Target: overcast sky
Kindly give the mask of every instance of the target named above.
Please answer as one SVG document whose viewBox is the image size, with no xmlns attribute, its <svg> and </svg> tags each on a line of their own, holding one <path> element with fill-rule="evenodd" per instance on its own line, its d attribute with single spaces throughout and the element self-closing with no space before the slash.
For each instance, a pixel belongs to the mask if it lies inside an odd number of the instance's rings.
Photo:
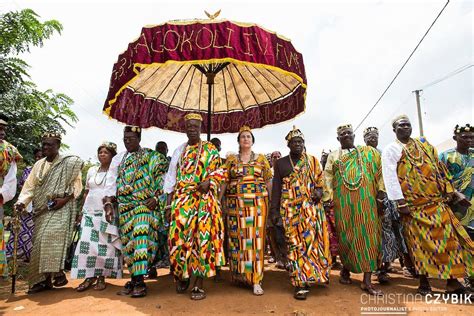
<svg viewBox="0 0 474 316">
<path fill-rule="evenodd" d="M 23 57 L 31 66 L 30 74 L 40 89 L 49 89 L 69 95 L 75 102 L 73 108 L 80 120 L 74 129 L 68 129 L 64 141 L 71 146 L 70 151 L 84 158 L 95 158 L 97 146 L 104 140 L 114 141 L 123 149 L 121 140 L 123 125 L 107 118 L 102 112 L 112 68 L 118 56 L 140 33 L 142 26 L 162 23 L 171 19 L 205 18 L 204 11 L 213 12 L 222 9 L 221 18 L 245 22 L 254 22 L 291 39 L 295 48 L 303 54 L 308 84 L 306 112 L 294 120 L 254 131 L 257 140 L 253 151 L 265 153 L 280 149 L 285 155 L 288 150 L 283 138 L 294 124 L 305 134 L 308 151 L 319 157 L 322 149 L 336 149 L 338 145 L 335 128 L 342 123 L 357 125 L 376 101 L 446 2 L 445 0 L 415 1 L 283 1 L 171 1 L 17 1 L 6 0 L 0 7 L 2 11 L 30 8 L 40 15 L 42 20 L 57 19 L 64 25 L 64 31 L 46 42 L 44 47 L 35 49 Z M 356 134 L 356 143 L 363 143 L 362 130 L 367 126 L 377 126 L 381 131 L 380 148 L 393 139 L 390 121 L 396 114 L 407 113 L 414 123 L 414 134 L 418 135 L 415 97 L 412 91 L 421 88 L 463 66 L 473 65 L 473 1 L 451 1 L 442 15 L 389 91 Z M 430 142 L 436 145 L 451 137 L 454 124 L 473 122 L 473 66 L 466 71 L 425 89 L 421 98 L 425 134 Z M 142 134 L 142 146 L 151 147 L 159 140 L 167 141 L 170 151 L 186 140 L 185 135 L 152 128 Z M 234 134 L 219 135 L 223 144 L 223 153 L 238 150 Z"/>
</svg>

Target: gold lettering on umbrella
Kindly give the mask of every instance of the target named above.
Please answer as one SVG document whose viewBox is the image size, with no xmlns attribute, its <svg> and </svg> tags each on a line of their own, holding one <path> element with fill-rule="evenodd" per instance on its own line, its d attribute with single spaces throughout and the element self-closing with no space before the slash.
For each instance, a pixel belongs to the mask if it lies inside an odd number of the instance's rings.
<svg viewBox="0 0 474 316">
<path fill-rule="evenodd" d="M 229 34 L 227 43 L 225 47 L 228 48 L 233 49 L 233 48 L 230 44 L 232 33 L 233 31 L 234 33 L 234 30 L 230 28 L 227 28 L 228 31 L 229 29 Z"/>
<path fill-rule="evenodd" d="M 192 30 L 190 35 L 188 36 L 190 37 L 186 37 L 186 31 L 183 32 L 182 38 L 181 47 L 180 51 L 182 52 L 183 51 L 183 47 L 186 42 L 189 46 L 189 51 L 192 51 L 192 47 L 193 47 L 191 40 L 194 33 L 194 30 Z"/>
<path fill-rule="evenodd" d="M 255 35 L 256 41 L 259 47 L 261 52 L 263 52 L 264 55 L 266 55 L 268 48 L 268 38 L 267 36 L 266 41 L 265 50 L 263 50 L 262 46 L 261 46 L 259 38 L 257 34 L 255 32 Z"/>
<path fill-rule="evenodd" d="M 202 49 L 206 49 L 212 46 L 213 41 L 214 41 L 213 37 L 213 33 L 210 29 L 206 27 L 203 27 L 197 32 L 196 37 L 196 44 L 198 48 Z M 198 43 L 199 35 L 203 32 L 201 31 L 205 30 L 209 32 L 211 38 L 209 44 L 206 46 L 202 46 Z"/>
<path fill-rule="evenodd" d="M 162 33 L 161 31 L 157 31 L 153 36 L 150 47 L 153 52 L 162 53 L 164 51 L 163 48 L 163 44 L 161 44 L 158 46 L 162 49 L 160 50 L 156 49 L 153 47 L 153 43 L 156 42 L 157 42 L 156 39 L 158 35 L 158 34 Z"/>
<path fill-rule="evenodd" d="M 250 36 L 254 35 L 251 33 L 243 33 L 243 37 L 244 35 L 247 43 L 247 51 L 243 53 L 249 56 L 253 56 L 253 55 L 250 51 Z"/>
<path fill-rule="evenodd" d="M 137 53 L 137 47 L 145 47 L 149 55 L 150 55 L 150 52 L 146 38 L 144 33 L 142 33 L 139 39 L 137 44 L 134 47 L 135 53 Z M 141 43 L 142 38 L 144 41 L 144 43 Z"/>
<path fill-rule="evenodd" d="M 179 33 L 173 30 L 168 30 L 165 34 L 163 38 L 163 46 L 165 50 L 170 51 L 174 51 L 178 48 L 180 41 L 181 37 L 180 37 Z M 174 34 L 178 37 L 177 38 L 176 44 L 174 48 L 168 48 L 166 45 L 168 41 L 167 42 L 167 38 L 168 34 Z"/>
</svg>

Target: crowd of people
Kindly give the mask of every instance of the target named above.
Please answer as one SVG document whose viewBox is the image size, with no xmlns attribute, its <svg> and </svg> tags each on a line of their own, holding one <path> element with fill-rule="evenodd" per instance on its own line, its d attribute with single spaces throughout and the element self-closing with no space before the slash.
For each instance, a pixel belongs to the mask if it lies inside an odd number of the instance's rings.
<svg viewBox="0 0 474 316">
<path fill-rule="evenodd" d="M 277 151 L 267 155 L 254 151 L 255 137 L 249 127 L 242 126 L 237 137 L 236 154 L 220 157 L 221 140 L 214 138 L 209 142 L 201 140 L 202 116 L 190 112 L 184 118 L 187 141 L 176 148 L 169 158 L 167 143 L 158 142 L 154 150 L 141 147 L 141 127 L 126 126 L 123 133 L 125 151 L 117 153 L 117 144 L 106 142 L 99 145 L 97 151 L 99 164 L 88 169 L 83 193 L 82 161 L 78 156 L 60 154 L 61 134 L 47 132 L 42 139 L 41 150 L 35 151 L 36 163 L 26 169 L 17 184 L 17 164 L 22 158 L 17 149 L 5 140 L 8 123 L 0 119 L 0 206 L 13 199 L 20 190 L 15 206 L 21 217 L 17 249 L 12 249 L 14 233 L 0 251 L 0 275 L 7 276 L 7 258 L 14 253 L 28 264 L 29 295 L 68 284 L 65 270 L 70 270 L 70 278 L 83 280 L 76 291 L 105 290 L 107 278 L 122 278 L 124 266 L 128 268 L 130 278 L 117 294 L 133 297 L 147 296 L 146 278 L 157 278 L 156 268 L 169 267 L 179 295 L 190 291 L 191 300 L 200 300 L 206 297 L 204 280 L 210 278 L 222 282 L 221 269 L 228 264 L 232 282 L 249 287 L 254 295 L 263 295 L 265 259 L 288 272 L 295 299 L 304 300 L 314 284 L 329 284 L 330 269 L 340 270 L 339 283 L 352 284 L 351 273 L 363 273 L 362 290 L 376 296 L 384 294 L 372 281 L 372 273 L 376 274 L 378 283 L 390 282 L 391 263 L 398 259 L 404 269 L 404 274 L 419 280 L 418 294 L 431 294 L 429 278 L 444 279 L 447 293 L 466 294 L 474 287 L 474 208 L 473 204 L 474 126 L 455 126 L 453 137 L 458 146 L 439 155 L 425 137 L 413 138 L 410 120 L 404 114 L 393 119 L 394 141 L 382 150 L 378 149 L 378 128 L 370 127 L 363 131 L 365 146 L 354 145 L 354 130 L 350 124 L 339 126 L 335 132 L 341 148 L 323 154 L 320 160 L 306 152 L 304 133 L 295 127 L 284 137 L 290 153 L 284 157 Z M 0 220 L 0 245 L 3 245 L 3 226 Z M 80 225 L 80 237 L 74 238 L 75 226 Z M 75 250 L 69 247 L 74 239 L 77 243 Z"/>
</svg>

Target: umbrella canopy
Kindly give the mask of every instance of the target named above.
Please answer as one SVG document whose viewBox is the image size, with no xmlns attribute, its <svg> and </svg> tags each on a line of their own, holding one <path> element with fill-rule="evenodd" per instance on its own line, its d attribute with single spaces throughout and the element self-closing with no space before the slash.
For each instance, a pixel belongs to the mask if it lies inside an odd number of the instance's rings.
<svg viewBox="0 0 474 316">
<path fill-rule="evenodd" d="M 108 95 L 103 110 L 108 116 L 126 124 L 140 126 L 145 128 L 154 126 L 159 128 L 182 132 L 184 128 L 183 116 L 190 112 L 200 112 L 204 119 L 202 130 L 215 133 L 237 132 L 242 125 L 258 128 L 290 119 L 305 111 L 306 78 L 302 55 L 296 51 L 289 40 L 254 24 L 238 23 L 225 20 L 194 20 L 190 21 L 171 21 L 161 25 L 144 27 L 138 39 L 128 45 L 128 49 L 120 55 L 113 68 Z"/>
</svg>

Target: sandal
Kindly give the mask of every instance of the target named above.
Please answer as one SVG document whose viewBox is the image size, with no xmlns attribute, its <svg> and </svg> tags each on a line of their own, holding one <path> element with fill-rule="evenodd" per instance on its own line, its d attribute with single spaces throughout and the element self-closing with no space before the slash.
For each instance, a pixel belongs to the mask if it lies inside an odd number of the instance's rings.
<svg viewBox="0 0 474 316">
<path fill-rule="evenodd" d="M 157 269 L 153 267 L 149 269 L 147 274 L 147 278 L 150 279 L 157 279 L 158 277 Z"/>
<path fill-rule="evenodd" d="M 377 278 L 379 283 L 381 284 L 385 284 L 389 283 L 390 279 L 389 275 L 387 274 L 389 273 L 383 272 L 382 271 L 378 274 Z"/>
<path fill-rule="evenodd" d="M 191 291 L 191 299 L 194 300 L 201 300 L 206 298 L 206 294 L 204 290 L 199 288 L 196 285 Z"/>
<path fill-rule="evenodd" d="M 305 288 L 300 287 L 296 287 L 295 289 L 294 298 L 298 300 L 306 300 L 307 296 L 307 295 L 309 292 L 309 290 Z"/>
<path fill-rule="evenodd" d="M 144 297 L 147 295 L 147 288 L 145 283 L 144 282 L 140 283 L 136 283 L 131 293 L 131 297 L 133 298 L 137 298 Z"/>
<path fill-rule="evenodd" d="M 339 283 L 346 285 L 352 284 L 352 281 L 350 277 L 350 272 L 347 270 L 342 269 L 340 273 L 340 276 Z"/>
<path fill-rule="evenodd" d="M 76 289 L 77 292 L 82 292 L 88 289 L 95 283 L 96 279 L 95 277 L 90 277 L 92 278 L 86 278 Z"/>
<path fill-rule="evenodd" d="M 51 281 L 43 281 L 32 286 L 27 292 L 29 295 L 38 293 L 44 291 L 53 289 L 53 284 L 52 286 Z"/>
<path fill-rule="evenodd" d="M 105 277 L 101 276 L 103 277 L 98 277 L 97 282 L 93 288 L 94 290 L 101 291 L 106 289 L 106 286 Z"/>
<path fill-rule="evenodd" d="M 430 295 L 434 294 L 433 293 L 431 286 L 427 285 L 420 285 L 417 290 L 417 294 L 419 294 L 423 296 Z"/>
<path fill-rule="evenodd" d="M 260 296 L 264 294 L 264 290 L 262 288 L 260 284 L 254 284 L 253 287 L 253 294 L 257 296 Z"/>
<path fill-rule="evenodd" d="M 53 286 L 56 287 L 62 287 L 68 284 L 68 281 L 65 274 L 62 272 L 61 271 L 61 275 L 54 277 Z"/>
<path fill-rule="evenodd" d="M 282 270 L 286 270 L 285 264 L 281 261 L 277 261 L 275 265 L 275 268 Z"/>
<path fill-rule="evenodd" d="M 176 287 L 176 291 L 178 294 L 182 294 L 185 293 L 188 288 L 190 284 L 190 279 L 188 279 L 184 281 L 178 280 L 177 283 Z"/>
<path fill-rule="evenodd" d="M 371 295 L 378 296 L 382 296 L 384 295 L 382 291 L 378 289 L 377 289 L 371 284 L 368 285 L 362 282 L 360 288 L 361 286 L 361 289 L 367 292 Z"/>
<path fill-rule="evenodd" d="M 123 296 L 127 296 L 131 294 L 133 290 L 135 285 L 133 281 L 128 281 L 124 286 L 124 287 L 121 291 L 117 292 L 117 295 Z"/>
</svg>

